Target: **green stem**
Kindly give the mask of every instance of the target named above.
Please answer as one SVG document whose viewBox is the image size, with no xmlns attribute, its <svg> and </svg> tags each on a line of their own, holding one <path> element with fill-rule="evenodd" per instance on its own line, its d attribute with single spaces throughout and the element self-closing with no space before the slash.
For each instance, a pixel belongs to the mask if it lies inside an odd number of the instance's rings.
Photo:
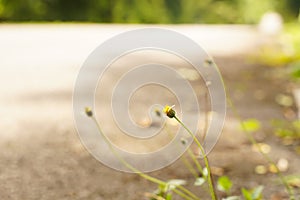
<svg viewBox="0 0 300 200">
<path fill-rule="evenodd" d="M 109 147 L 113 153 L 119 160 L 124 166 L 136 173 L 143 178 L 149 181 L 157 184 L 166 186 L 168 183 L 143 173 L 131 165 L 118 154 L 112 146 L 110 142 L 102 132 L 101 128 L 98 122 L 94 116 L 91 116 L 91 117 L 95 123 L 100 133 L 104 139 L 105 141 L 109 146 Z M 177 188 L 181 190 L 173 189 L 173 190 L 175 193 L 187 200 L 201 200 L 197 196 L 182 186 L 180 185 L 176 185 Z"/>
<path fill-rule="evenodd" d="M 206 155 L 205 151 L 202 146 L 198 139 L 196 137 L 185 125 L 182 121 L 175 116 L 174 117 L 177 121 L 191 136 L 198 146 L 203 156 L 206 168 L 207 168 L 208 174 L 208 180 L 209 188 L 212 200 L 217 200 L 217 198 L 215 190 L 211 173 L 211 171 L 208 159 Z"/>
<path fill-rule="evenodd" d="M 190 200 L 201 200 L 197 197 L 195 197 L 193 196 L 194 197 L 188 196 L 188 195 L 184 193 L 179 190 L 176 189 L 176 188 L 172 190 L 174 191 L 174 192 L 185 199 Z M 177 187 L 179 188 L 178 185 Z"/>
<path fill-rule="evenodd" d="M 294 192 L 293 190 L 288 184 L 283 175 L 277 166 L 271 158 L 265 153 L 264 153 L 251 133 L 248 131 L 247 130 L 243 121 L 236 108 L 229 97 L 228 98 L 228 102 L 232 109 L 237 119 L 239 120 L 243 130 L 245 134 L 248 139 L 252 144 L 252 145 L 256 146 L 261 155 L 266 159 L 268 163 L 274 166 L 277 172 L 278 176 L 282 183 L 285 187 L 289 195 L 290 200 L 295 200 Z"/>
</svg>

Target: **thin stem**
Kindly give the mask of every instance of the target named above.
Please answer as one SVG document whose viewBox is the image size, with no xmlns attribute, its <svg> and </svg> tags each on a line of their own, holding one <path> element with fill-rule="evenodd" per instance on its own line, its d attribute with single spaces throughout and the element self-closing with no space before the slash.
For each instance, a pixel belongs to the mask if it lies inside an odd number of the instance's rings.
<svg viewBox="0 0 300 200">
<path fill-rule="evenodd" d="M 145 193 L 145 195 L 147 198 L 151 198 L 151 200 L 167 200 L 165 198 L 152 193 Z"/>
<path fill-rule="evenodd" d="M 237 119 L 239 120 L 243 130 L 248 139 L 252 144 L 252 145 L 256 146 L 259 152 L 270 164 L 274 166 L 277 172 L 278 176 L 282 183 L 285 187 L 289 195 L 290 200 L 295 200 L 294 192 L 292 188 L 289 186 L 280 170 L 279 169 L 272 159 L 266 153 L 262 151 L 261 147 L 257 142 L 251 133 L 248 131 L 247 130 L 243 121 L 236 108 L 232 102 L 232 101 L 228 96 L 228 101 Z"/>
<path fill-rule="evenodd" d="M 190 157 L 191 157 L 199 172 L 199 173 L 203 174 L 203 170 L 202 167 L 197 159 L 189 147 L 188 149 L 188 153 Z M 190 172 L 194 175 L 195 178 L 198 178 L 199 176 L 192 166 L 191 165 L 189 161 L 185 158 L 183 158 L 183 161 L 186 166 Z M 165 126 L 164 126 L 169 136 L 170 135 L 171 137 L 170 130 L 167 125 L 166 123 Z M 204 177 L 207 181 L 207 178 L 205 176 Z"/>
<path fill-rule="evenodd" d="M 180 185 L 175 186 L 184 192 L 188 195 L 193 199 L 196 200 L 200 200 L 200 198 L 198 197 L 190 191 L 188 190 L 184 187 Z"/>
<path fill-rule="evenodd" d="M 97 126 L 98 129 L 100 133 L 106 142 L 109 146 L 109 147 L 114 154 L 124 166 L 136 173 L 140 175 L 142 177 L 148 180 L 157 184 L 166 184 L 165 182 L 150 176 L 141 172 L 135 168 L 131 165 L 118 154 L 112 146 L 108 140 L 102 132 L 99 124 L 95 118 L 96 117 L 92 117 L 93 120 Z"/>
<path fill-rule="evenodd" d="M 149 181 L 157 184 L 166 186 L 168 183 L 143 173 L 131 165 L 118 154 L 112 146 L 110 142 L 103 133 L 102 134 L 101 128 L 98 122 L 94 116 L 91 116 L 91 117 L 95 123 L 100 133 L 106 142 L 109 146 L 109 147 L 114 154 L 124 166 L 136 173 L 143 178 Z M 201 200 L 197 196 L 182 186 L 180 185 L 176 185 L 177 188 L 181 190 L 173 189 L 173 190 L 175 193 L 187 200 Z"/>
<path fill-rule="evenodd" d="M 217 198 L 215 190 L 211 173 L 211 171 L 208 159 L 204 150 L 201 144 L 194 134 L 186 127 L 184 123 L 175 116 L 174 117 L 178 122 L 178 123 L 182 125 L 182 126 L 192 137 L 194 141 L 195 141 L 199 148 L 203 156 L 206 168 L 207 168 L 208 174 L 208 180 L 209 188 L 212 200 L 217 200 Z"/>
</svg>

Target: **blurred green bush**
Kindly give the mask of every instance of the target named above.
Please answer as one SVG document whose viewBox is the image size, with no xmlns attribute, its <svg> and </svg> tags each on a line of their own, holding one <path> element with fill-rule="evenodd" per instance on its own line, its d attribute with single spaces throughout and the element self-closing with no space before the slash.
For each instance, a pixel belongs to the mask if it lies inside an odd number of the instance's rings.
<svg viewBox="0 0 300 200">
<path fill-rule="evenodd" d="M 296 22 L 292 23 L 288 23 L 284 25 L 283 31 L 278 37 L 274 38 L 272 43 L 263 44 L 255 55 L 254 58 L 255 61 L 264 65 L 274 67 L 288 66 L 291 73 L 293 77 L 300 77 L 300 22 Z"/>
<path fill-rule="evenodd" d="M 88 22 L 113 23 L 251 23 L 257 23 L 264 12 L 273 11 L 279 12 L 284 18 L 286 22 L 297 18 L 299 14 L 300 0 L 208 0 L 87 0 L 0 0 L 0 21 L 18 21 L 65 21 Z"/>
</svg>

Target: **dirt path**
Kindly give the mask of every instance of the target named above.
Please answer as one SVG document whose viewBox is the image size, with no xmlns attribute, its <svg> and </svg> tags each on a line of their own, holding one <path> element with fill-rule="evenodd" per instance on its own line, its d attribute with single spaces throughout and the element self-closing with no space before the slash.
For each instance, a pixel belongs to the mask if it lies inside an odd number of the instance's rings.
<svg viewBox="0 0 300 200">
<path fill-rule="evenodd" d="M 1 61 L 1 84 L 0 89 L 1 95 L 0 154 L 0 198 L 4 200 L 13 199 L 109 199 L 143 199 L 144 193 L 153 191 L 155 186 L 135 175 L 118 172 L 104 166 L 92 157 L 82 146 L 75 130 L 72 113 L 72 90 L 74 81 L 80 65 L 79 60 L 84 58 L 88 51 L 93 49 L 92 39 L 88 39 L 88 45 L 84 45 L 84 41 L 80 39 L 83 50 L 74 51 L 75 58 L 67 54 L 67 59 L 63 59 L 63 49 L 67 50 L 76 39 L 84 37 L 93 32 L 91 27 L 81 27 L 85 34 L 78 35 L 61 44 L 59 42 L 49 47 L 30 43 L 25 37 L 14 42 L 14 37 L 19 34 L 19 27 L 15 25 L 0 26 L 6 40 L 7 49 L 1 46 L 1 53 L 6 58 Z M 211 49 L 222 74 L 228 91 L 242 117 L 249 118 L 256 118 L 265 123 L 274 118 L 283 118 L 282 109 L 274 100 L 276 94 L 286 92 L 285 83 L 270 79 L 267 75 L 270 70 L 247 62 L 247 57 L 234 55 L 228 56 L 220 52 L 227 52 L 221 44 L 219 48 Z M 240 131 L 238 121 L 229 108 L 223 133 L 216 147 L 210 155 L 211 165 L 225 169 L 225 174 L 232 178 L 234 185 L 234 194 L 238 194 L 241 187 L 254 187 L 261 184 L 265 186 L 264 194 L 267 200 L 274 194 L 283 195 L 283 187 L 277 184 L 275 174 L 258 175 L 254 174 L 254 166 L 266 163 L 259 154 L 251 150 L 251 146 L 249 142 Z M 289 170 L 287 174 L 299 173 L 300 160 L 298 155 L 290 149 L 282 145 L 270 132 L 270 128 L 266 126 L 263 131 L 256 135 L 259 141 L 269 143 L 272 149 L 270 155 L 276 160 L 283 157 L 289 160 Z M 57 28 L 44 26 L 36 28 L 23 27 L 24 35 L 30 36 L 33 32 L 42 41 L 46 40 L 48 45 L 60 39 L 59 30 L 65 40 L 71 32 L 79 28 L 73 26 L 65 28 L 61 27 Z M 191 182 L 193 178 L 179 160 L 172 165 L 152 174 L 165 179 L 176 178 L 184 178 Z M 186 31 L 197 35 L 193 31 L 206 30 L 206 34 L 210 36 L 207 45 L 212 45 L 214 28 L 199 27 Z M 106 26 L 95 28 L 95 32 L 107 37 L 111 34 Z M 240 30 L 226 27 L 224 32 L 225 36 L 236 34 Z M 257 38 L 254 33 L 248 34 L 241 34 L 239 38 Z M 59 52 L 47 56 L 42 51 L 52 52 L 57 48 Z M 112 33 L 125 29 L 117 26 L 112 28 Z M 196 193 L 203 194 L 196 188 L 189 185 Z M 34 53 L 26 52 L 27 48 L 32 48 Z M 31 36 L 29 41 L 36 41 Z M 184 31 L 186 27 L 178 27 Z M 36 34 L 39 30 L 43 34 Z M 250 48 L 251 44 L 244 44 Z M 41 60 L 34 60 L 37 56 Z M 70 46 L 65 48 L 62 44 Z M 232 29 L 234 34 L 229 34 Z M 40 47 L 41 53 L 37 54 Z"/>
</svg>

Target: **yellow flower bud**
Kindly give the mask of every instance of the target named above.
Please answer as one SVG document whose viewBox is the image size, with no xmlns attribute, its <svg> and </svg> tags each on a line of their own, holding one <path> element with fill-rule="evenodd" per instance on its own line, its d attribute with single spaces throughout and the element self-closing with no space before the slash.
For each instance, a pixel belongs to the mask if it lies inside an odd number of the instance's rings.
<svg viewBox="0 0 300 200">
<path fill-rule="evenodd" d="M 165 114 L 170 118 L 172 118 L 176 116 L 176 113 L 174 109 L 173 111 L 173 107 L 175 106 L 170 106 L 166 105 L 163 111 L 164 111 Z"/>
<path fill-rule="evenodd" d="M 90 107 L 85 107 L 85 112 L 88 117 L 92 117 L 93 115 L 93 113 Z"/>
</svg>

